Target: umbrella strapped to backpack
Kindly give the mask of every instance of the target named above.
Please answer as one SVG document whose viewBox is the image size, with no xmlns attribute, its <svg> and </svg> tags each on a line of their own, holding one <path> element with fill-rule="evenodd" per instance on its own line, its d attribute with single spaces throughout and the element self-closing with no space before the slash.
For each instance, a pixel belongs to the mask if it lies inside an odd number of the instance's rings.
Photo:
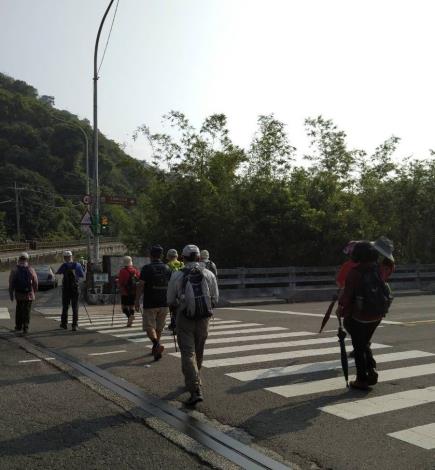
<svg viewBox="0 0 435 470">
<path fill-rule="evenodd" d="M 82 301 L 82 304 L 85 310 L 88 317 L 90 323 L 92 324 L 92 322 L 91 318 L 87 309 L 84 301 Z"/>
</svg>

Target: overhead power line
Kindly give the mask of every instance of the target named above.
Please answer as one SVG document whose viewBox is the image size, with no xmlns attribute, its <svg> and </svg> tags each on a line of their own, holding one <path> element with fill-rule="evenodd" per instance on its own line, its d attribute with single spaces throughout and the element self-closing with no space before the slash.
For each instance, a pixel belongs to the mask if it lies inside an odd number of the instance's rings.
<svg viewBox="0 0 435 470">
<path fill-rule="evenodd" d="M 98 68 L 98 75 L 99 73 L 104 60 L 106 52 L 109 42 L 110 39 L 113 26 L 116 16 L 118 8 L 119 2 L 119 0 L 117 0 L 117 3 L 115 9 L 114 14 L 110 28 L 107 40 L 105 46 L 100 64 Z"/>
</svg>

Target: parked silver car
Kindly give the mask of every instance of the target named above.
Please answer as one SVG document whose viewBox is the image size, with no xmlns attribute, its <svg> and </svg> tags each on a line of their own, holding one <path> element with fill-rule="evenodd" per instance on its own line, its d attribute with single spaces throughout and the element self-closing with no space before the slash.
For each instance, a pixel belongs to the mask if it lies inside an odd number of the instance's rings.
<svg viewBox="0 0 435 470">
<path fill-rule="evenodd" d="M 57 288 L 58 284 L 58 281 L 51 267 L 47 265 L 45 266 L 39 266 L 34 268 L 36 272 L 38 279 L 39 289 L 50 288 Z"/>
</svg>

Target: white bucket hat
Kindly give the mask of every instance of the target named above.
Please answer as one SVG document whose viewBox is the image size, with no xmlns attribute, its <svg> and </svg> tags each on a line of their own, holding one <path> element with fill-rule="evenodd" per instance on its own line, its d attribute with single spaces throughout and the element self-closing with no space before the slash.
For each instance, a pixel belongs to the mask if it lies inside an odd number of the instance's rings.
<svg viewBox="0 0 435 470">
<path fill-rule="evenodd" d="M 199 255 L 200 253 L 198 246 L 192 244 L 188 244 L 190 245 L 187 245 L 183 248 L 182 255 L 187 257 L 193 254 L 195 254 Z"/>
<path fill-rule="evenodd" d="M 63 256 L 66 257 L 72 257 L 72 252 L 68 250 L 67 250 L 63 252 Z"/>
<path fill-rule="evenodd" d="M 394 249 L 394 245 L 392 241 L 386 237 L 384 236 L 380 236 L 376 241 L 372 242 L 373 246 L 376 250 L 377 251 L 386 258 L 393 262 L 395 261 L 392 253 Z"/>
</svg>

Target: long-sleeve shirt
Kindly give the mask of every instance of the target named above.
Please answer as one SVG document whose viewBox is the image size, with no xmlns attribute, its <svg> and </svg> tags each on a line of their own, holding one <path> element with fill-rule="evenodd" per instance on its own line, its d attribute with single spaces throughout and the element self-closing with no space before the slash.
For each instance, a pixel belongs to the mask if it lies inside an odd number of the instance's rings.
<svg viewBox="0 0 435 470">
<path fill-rule="evenodd" d="M 30 272 L 31 276 L 31 291 L 27 292 L 27 293 L 15 291 L 14 284 L 14 279 L 17 274 L 18 270 L 18 266 L 17 266 L 11 270 L 9 278 L 9 290 L 10 296 L 15 295 L 16 300 L 35 300 L 35 293 L 38 289 L 38 279 L 35 270 L 29 266 L 28 268 Z"/>
<path fill-rule="evenodd" d="M 183 285 L 184 271 L 176 271 L 178 272 L 173 272 L 168 286 L 167 297 L 168 305 L 178 305 L 181 299 L 183 292 L 182 293 Z M 217 281 L 215 275 L 207 269 L 202 268 L 202 272 L 209 288 L 212 306 L 217 305 L 219 298 L 219 291 Z M 200 264 L 195 262 L 186 263 L 185 269 L 197 268 L 201 268 Z"/>
</svg>

